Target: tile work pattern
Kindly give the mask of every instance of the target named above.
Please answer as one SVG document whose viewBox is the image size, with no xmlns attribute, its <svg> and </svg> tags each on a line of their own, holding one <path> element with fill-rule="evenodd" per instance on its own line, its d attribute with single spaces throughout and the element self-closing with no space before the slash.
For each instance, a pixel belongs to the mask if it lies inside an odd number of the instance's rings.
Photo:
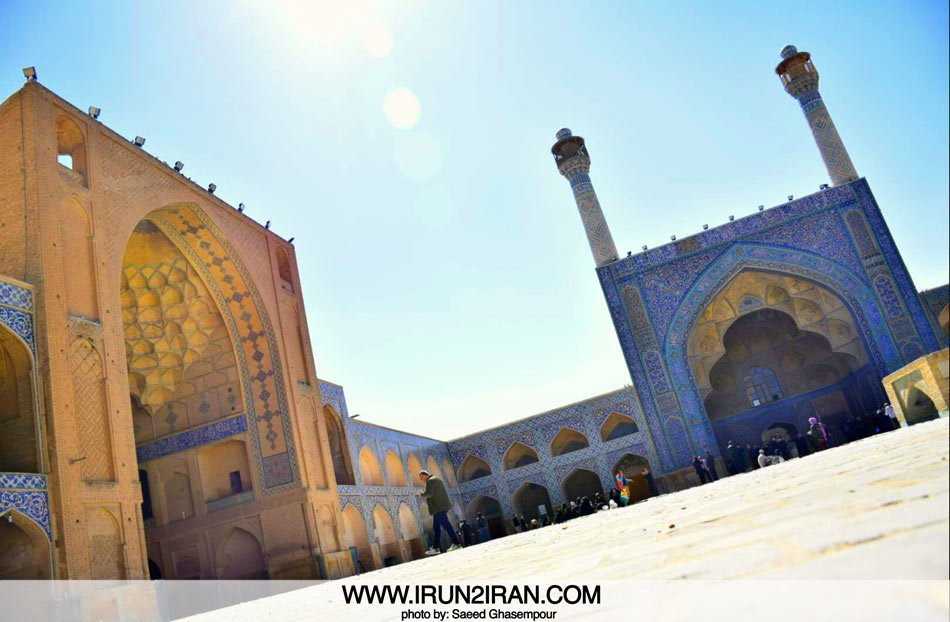
<svg viewBox="0 0 950 622">
<path fill-rule="evenodd" d="M 35 357 L 36 351 L 33 316 L 33 294 L 32 289 L 17 282 L 13 282 L 0 275 L 0 323 L 8 328 L 28 345 Z"/>
<path fill-rule="evenodd" d="M 418 496 L 421 489 L 411 485 L 416 479 L 416 474 L 411 471 L 409 464 L 409 456 L 414 455 L 425 469 L 429 458 L 433 458 L 442 470 L 450 460 L 447 444 L 441 441 L 377 426 L 353 419 L 349 416 L 344 392 L 342 386 L 321 380 L 319 386 L 323 406 L 332 408 L 342 419 L 356 484 L 352 486 L 342 485 L 337 488 L 342 510 L 348 505 L 353 505 L 363 518 L 372 544 L 377 542 L 376 529 L 372 518 L 374 510 L 378 504 L 389 514 L 399 539 L 407 538 L 398 518 L 400 505 L 406 504 L 414 515 L 419 532 L 423 533 L 424 515 L 422 510 L 425 502 Z M 364 446 L 369 446 L 383 469 L 385 486 L 365 485 L 359 466 L 359 455 Z M 385 456 L 391 449 L 399 456 L 410 486 L 393 485 L 385 468 Z M 456 514 L 459 515 L 458 492 L 448 479 L 443 478 L 450 496 L 456 505 Z"/>
<path fill-rule="evenodd" d="M 44 532 L 48 539 L 52 540 L 49 504 L 49 496 L 46 475 L 40 474 L 16 473 L 0 473 L 0 516 L 12 509 L 37 524 Z"/>
<path fill-rule="evenodd" d="M 252 441 L 255 468 L 264 485 L 263 494 L 276 494 L 295 487 L 299 479 L 287 400 L 274 331 L 264 307 L 262 299 L 245 267 L 240 264 L 236 253 L 219 230 L 202 212 L 183 205 L 151 220 L 185 254 L 195 268 L 200 271 L 226 322 L 232 335 L 240 335 L 240 344 L 236 344 L 235 353 L 244 386 L 248 387 L 247 414 Z"/>
<path fill-rule="evenodd" d="M 597 270 L 632 380 L 639 393 L 647 428 L 659 455 L 659 471 L 663 473 L 689 467 L 692 455 L 709 450 L 718 453 L 716 440 L 686 358 L 686 345 L 691 331 L 703 309 L 732 278 L 744 270 L 765 270 L 816 282 L 834 291 L 845 302 L 855 319 L 871 359 L 881 377 L 923 354 L 937 349 L 947 340 L 936 332 L 906 270 L 866 180 L 859 179 L 772 208 L 675 242 L 614 262 Z"/>
<path fill-rule="evenodd" d="M 489 464 L 492 474 L 453 486 L 447 481 L 457 517 L 466 516 L 471 502 L 481 495 L 497 501 L 506 517 L 516 511 L 515 494 L 525 483 L 539 484 L 547 490 L 553 504 L 564 502 L 563 483 L 577 469 L 589 470 L 598 476 L 605 490 L 613 485 L 613 467 L 626 454 L 643 457 L 652 465 L 658 464 L 658 456 L 646 427 L 635 392 L 630 387 L 451 441 L 444 442 L 364 423 L 349 417 L 343 387 L 321 380 L 320 389 L 324 406 L 329 406 L 341 415 L 357 482 L 356 486 L 338 486 L 341 509 L 352 504 L 364 518 L 372 541 L 376 541 L 371 517 L 376 506 L 381 504 L 394 520 L 398 533 L 402 530 L 396 519 L 400 503 L 407 503 L 421 523 L 422 515 L 419 511 L 418 489 L 390 485 L 386 474 L 387 486 L 364 486 L 358 467 L 358 456 L 364 446 L 369 446 L 383 465 L 385 453 L 392 449 L 399 455 L 409 476 L 414 477 L 408 466 L 408 455 L 415 454 L 424 466 L 432 456 L 443 471 L 447 466 L 457 471 L 468 456 L 475 456 Z M 608 441 L 602 441 L 601 429 L 607 418 L 615 413 L 627 416 L 635 422 L 638 432 Z M 589 447 L 554 456 L 550 445 L 559 432 L 565 429 L 574 430 L 586 438 Z M 505 470 L 503 464 L 506 452 L 518 442 L 537 453 L 538 462 Z"/>
</svg>

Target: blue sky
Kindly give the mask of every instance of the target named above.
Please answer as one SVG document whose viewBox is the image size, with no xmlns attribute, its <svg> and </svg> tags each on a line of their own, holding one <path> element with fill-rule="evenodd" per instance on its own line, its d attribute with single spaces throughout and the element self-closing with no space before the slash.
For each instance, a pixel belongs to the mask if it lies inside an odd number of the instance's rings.
<svg viewBox="0 0 950 622">
<path fill-rule="evenodd" d="M 361 2 L 0 2 L 0 97 L 22 86 L 21 67 L 36 65 L 42 83 L 81 108 L 100 106 L 103 122 L 125 136 L 145 135 L 147 151 L 166 161 L 184 160 L 186 173 L 199 183 L 216 182 L 218 194 L 286 237 L 294 236 L 318 374 L 345 387 L 351 411 L 373 422 L 447 439 L 619 388 L 629 381 L 568 185 L 558 174 L 549 153 L 556 129 L 567 126 L 586 138 L 593 161 L 591 175 L 621 254 L 711 226 L 817 189 L 828 177 L 801 112 L 774 75 L 779 50 L 788 42 L 812 53 L 827 106 L 860 174 L 868 178 L 919 289 L 948 282 L 948 4 L 942 1 L 844 2 L 457 2 L 447 1 Z"/>
</svg>

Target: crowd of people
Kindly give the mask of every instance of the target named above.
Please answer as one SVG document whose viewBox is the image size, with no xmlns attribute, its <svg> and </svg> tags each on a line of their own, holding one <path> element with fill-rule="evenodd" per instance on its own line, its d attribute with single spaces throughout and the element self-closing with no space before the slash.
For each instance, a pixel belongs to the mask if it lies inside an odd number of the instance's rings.
<svg viewBox="0 0 950 622">
<path fill-rule="evenodd" d="M 841 421 L 840 430 L 833 434 L 817 417 L 809 418 L 809 428 L 805 433 L 786 439 L 784 435 L 774 434 L 766 443 L 756 446 L 729 441 L 722 457 L 727 473 L 723 476 L 734 475 L 769 466 L 824 450 L 835 445 L 855 441 L 865 437 L 899 428 L 894 408 L 885 403 L 880 409 L 865 416 L 848 415 Z M 513 514 L 510 520 L 514 532 L 521 533 L 596 513 L 626 506 L 632 502 L 630 483 L 634 481 L 626 477 L 621 468 L 615 473 L 616 485 L 605 495 L 598 490 L 591 497 L 581 496 L 555 507 L 552 515 L 546 510 L 540 511 L 538 517 L 527 521 L 522 513 Z M 488 519 L 480 511 L 476 515 L 474 528 L 465 518 L 459 521 L 457 530 L 452 528 L 446 515 L 451 505 L 446 489 L 440 479 L 423 470 L 419 475 L 426 488 L 421 496 L 427 499 L 433 519 L 434 542 L 439 544 L 428 549 L 427 554 L 435 554 L 441 551 L 441 532 L 444 528 L 453 544 L 448 550 L 476 545 L 492 539 Z M 714 455 L 708 450 L 704 455 L 695 456 L 692 465 L 702 485 L 720 479 Z M 650 469 L 645 467 L 641 472 L 652 497 L 660 494 Z"/>
</svg>

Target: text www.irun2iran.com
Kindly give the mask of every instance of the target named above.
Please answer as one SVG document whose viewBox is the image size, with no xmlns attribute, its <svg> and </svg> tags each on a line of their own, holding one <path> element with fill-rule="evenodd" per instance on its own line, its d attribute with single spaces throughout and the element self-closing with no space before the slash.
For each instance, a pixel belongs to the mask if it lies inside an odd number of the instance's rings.
<svg viewBox="0 0 950 622">
<path fill-rule="evenodd" d="M 445 605 L 464 604 L 487 605 L 534 604 L 600 604 L 600 586 L 552 585 L 542 590 L 541 586 L 471 585 L 341 585 L 345 602 L 349 604 L 438 604 Z"/>
</svg>

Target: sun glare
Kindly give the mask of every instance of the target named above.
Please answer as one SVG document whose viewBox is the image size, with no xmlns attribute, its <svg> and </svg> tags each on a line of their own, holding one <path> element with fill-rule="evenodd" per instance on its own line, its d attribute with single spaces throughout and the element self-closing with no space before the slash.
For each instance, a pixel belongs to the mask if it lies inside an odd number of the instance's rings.
<svg viewBox="0 0 950 622">
<path fill-rule="evenodd" d="M 395 128 L 406 129 L 413 127 L 418 121 L 421 111 L 419 101 L 413 92 L 409 88 L 400 87 L 389 91 L 384 98 L 383 111 L 390 122 Z"/>
<path fill-rule="evenodd" d="M 369 54 L 377 58 L 383 58 L 389 54 L 393 46 L 393 37 L 391 32 L 386 25 L 379 23 L 375 23 L 369 25 L 363 29 L 362 36 L 363 42 Z"/>
</svg>

